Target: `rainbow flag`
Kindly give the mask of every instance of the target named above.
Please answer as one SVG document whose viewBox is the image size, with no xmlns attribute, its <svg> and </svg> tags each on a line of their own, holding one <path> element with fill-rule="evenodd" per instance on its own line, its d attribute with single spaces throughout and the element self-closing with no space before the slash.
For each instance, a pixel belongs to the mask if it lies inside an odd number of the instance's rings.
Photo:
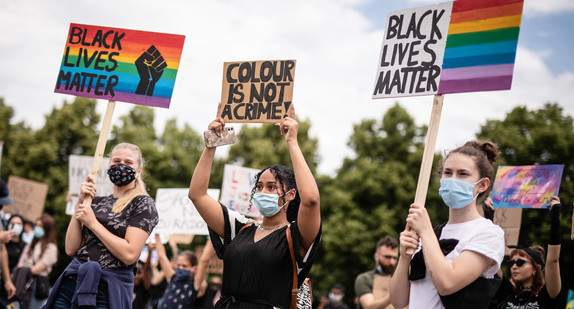
<svg viewBox="0 0 574 309">
<path fill-rule="evenodd" d="M 482 91 L 503 90 L 510 89 L 511 85 L 524 0 L 456 0 L 453 4 L 441 74 L 438 90 L 438 94 Z"/>
<path fill-rule="evenodd" d="M 143 105 L 168 108 L 170 103 L 184 42 L 185 36 L 179 35 L 78 24 L 71 24 L 63 55 L 56 85 L 55 92 L 99 99 L 128 102 Z"/>
</svg>

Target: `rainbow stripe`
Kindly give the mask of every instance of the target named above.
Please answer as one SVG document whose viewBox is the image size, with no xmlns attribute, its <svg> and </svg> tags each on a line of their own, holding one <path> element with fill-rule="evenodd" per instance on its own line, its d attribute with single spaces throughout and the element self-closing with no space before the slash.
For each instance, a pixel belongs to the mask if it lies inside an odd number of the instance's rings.
<svg viewBox="0 0 574 309">
<path fill-rule="evenodd" d="M 452 12 L 438 91 L 439 94 L 481 91 L 506 90 L 511 88 L 514 65 L 524 0 L 458 0 L 453 2 Z"/>
<path fill-rule="evenodd" d="M 100 99 L 128 102 L 143 105 L 168 108 L 170 103 L 184 42 L 185 36 L 179 35 L 77 24 L 71 24 L 62 61 L 55 92 Z M 149 57 L 154 57 L 145 67 L 151 71 L 155 66 L 149 63 L 163 63 L 156 70 L 162 72 L 153 89 L 143 94 L 136 94 L 136 90 L 145 77 L 140 77 L 135 61 L 146 52 Z M 150 55 L 149 51 L 152 44 L 159 54 Z M 101 36 L 109 32 L 105 41 Z"/>
</svg>

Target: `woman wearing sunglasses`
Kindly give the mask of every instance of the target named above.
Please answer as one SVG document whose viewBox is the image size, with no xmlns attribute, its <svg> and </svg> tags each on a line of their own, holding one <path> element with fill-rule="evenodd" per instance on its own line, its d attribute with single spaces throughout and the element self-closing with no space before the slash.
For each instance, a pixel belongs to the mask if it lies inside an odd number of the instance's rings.
<svg viewBox="0 0 574 309">
<path fill-rule="evenodd" d="M 540 246 L 525 247 L 523 246 L 508 246 L 515 249 L 510 254 L 509 266 L 510 272 L 510 279 L 503 278 L 503 282 L 495 297 L 495 308 L 499 309 L 512 308 L 556 308 L 557 302 L 557 297 L 561 289 L 561 282 L 559 264 L 559 258 L 561 245 L 560 238 L 560 223 L 559 219 L 560 205 L 560 201 L 557 196 L 553 196 L 550 205 L 551 228 L 546 263 L 544 261 L 545 250 Z"/>
</svg>

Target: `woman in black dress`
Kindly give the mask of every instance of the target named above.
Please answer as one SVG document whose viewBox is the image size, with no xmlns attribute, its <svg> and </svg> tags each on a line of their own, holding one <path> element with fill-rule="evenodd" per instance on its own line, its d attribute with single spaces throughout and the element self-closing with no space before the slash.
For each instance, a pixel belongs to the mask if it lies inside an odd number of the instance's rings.
<svg viewBox="0 0 574 309">
<path fill-rule="evenodd" d="M 295 257 L 299 271 L 297 280 L 299 286 L 309 272 L 319 243 L 321 232 L 320 203 L 318 187 L 297 142 L 298 122 L 294 119 L 286 116 L 278 125 L 289 149 L 293 170 L 279 164 L 263 169 L 256 177 L 251 202 L 256 205 L 263 217 L 261 224 L 251 224 L 250 220 L 220 204 L 207 194 L 209 179 L 216 148 L 205 148 L 195 170 L 190 184 L 189 197 L 209 227 L 211 239 L 218 256 L 224 260 L 223 281 L 220 300 L 216 303 L 215 308 L 289 308 L 291 304 L 291 294 L 293 279 L 293 267 L 286 233 L 291 235 Z M 225 124 L 223 119 L 218 118 L 209 124 L 209 129 L 220 135 Z"/>
</svg>

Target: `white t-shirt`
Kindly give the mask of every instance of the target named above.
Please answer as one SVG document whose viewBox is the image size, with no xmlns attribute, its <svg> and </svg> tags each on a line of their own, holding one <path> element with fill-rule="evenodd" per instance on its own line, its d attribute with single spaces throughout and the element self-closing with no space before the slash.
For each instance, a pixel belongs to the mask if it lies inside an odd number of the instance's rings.
<svg viewBox="0 0 574 309">
<path fill-rule="evenodd" d="M 440 239 L 458 239 L 459 241 L 455 249 L 445 257 L 451 262 L 455 260 L 463 251 L 468 250 L 481 254 L 495 261 L 496 265 L 488 267 L 481 276 L 487 278 L 493 278 L 499 268 L 504 256 L 504 232 L 500 227 L 494 224 L 490 220 L 483 218 L 479 218 L 474 220 L 462 223 L 454 224 L 446 224 L 443 229 L 441 234 Z M 431 280 L 427 271 L 424 279 L 411 281 L 409 300 L 409 309 L 415 309 L 422 308 L 426 309 L 439 308 L 444 308 L 437 290 Z"/>
</svg>

